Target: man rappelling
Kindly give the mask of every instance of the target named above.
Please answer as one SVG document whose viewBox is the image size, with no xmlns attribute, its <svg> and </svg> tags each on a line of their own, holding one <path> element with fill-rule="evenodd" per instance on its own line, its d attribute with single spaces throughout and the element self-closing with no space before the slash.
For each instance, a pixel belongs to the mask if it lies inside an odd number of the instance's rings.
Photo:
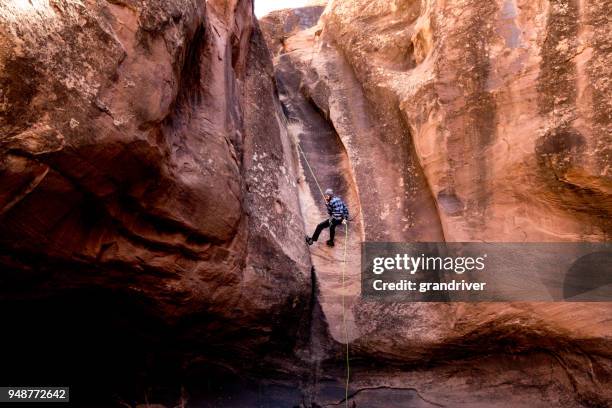
<svg viewBox="0 0 612 408">
<path fill-rule="evenodd" d="M 324 194 L 327 210 L 329 218 L 318 224 L 312 237 L 306 236 L 306 242 L 310 245 L 317 241 L 322 230 L 326 228 L 330 228 L 329 239 L 326 243 L 329 247 L 334 247 L 335 227 L 341 224 L 346 224 L 349 217 L 349 213 L 348 208 L 344 202 L 340 197 L 334 195 L 333 190 L 328 188 Z"/>
</svg>

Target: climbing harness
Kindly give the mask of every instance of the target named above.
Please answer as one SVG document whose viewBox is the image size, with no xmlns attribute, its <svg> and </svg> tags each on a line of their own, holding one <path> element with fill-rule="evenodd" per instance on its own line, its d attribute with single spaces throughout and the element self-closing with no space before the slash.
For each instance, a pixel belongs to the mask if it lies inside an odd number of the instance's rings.
<svg viewBox="0 0 612 408">
<path fill-rule="evenodd" d="M 346 281 L 346 265 L 348 241 L 348 219 L 345 225 L 345 241 L 342 268 L 342 313 L 344 332 L 345 342 L 346 346 L 345 350 L 346 360 L 346 371 L 345 394 L 344 403 L 345 401 L 345 407 L 348 408 L 348 398 L 350 379 L 349 342 L 348 329 L 346 317 L 345 283 Z M 302 155 L 307 166 L 320 192 L 322 197 L 325 197 L 312 168 L 309 163 L 307 158 L 298 141 L 296 141 L 298 149 Z"/>
</svg>

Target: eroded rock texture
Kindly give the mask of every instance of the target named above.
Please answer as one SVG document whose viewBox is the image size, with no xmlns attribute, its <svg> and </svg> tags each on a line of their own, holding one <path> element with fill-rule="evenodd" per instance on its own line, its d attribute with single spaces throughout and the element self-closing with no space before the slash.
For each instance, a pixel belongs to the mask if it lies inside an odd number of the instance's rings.
<svg viewBox="0 0 612 408">
<path fill-rule="evenodd" d="M 277 54 L 282 51 L 285 46 L 285 41 L 292 35 L 298 32 L 316 25 L 325 6 L 321 4 L 306 7 L 291 9 L 280 10 L 271 13 L 260 20 L 260 24 L 269 49 L 273 54 Z"/>
<path fill-rule="evenodd" d="M 359 406 L 376 406 L 383 397 L 387 406 L 605 406 L 610 399 L 611 345 L 610 304 L 378 304 L 359 301 L 359 273 L 352 261 L 360 255 L 356 240 L 383 241 L 606 241 L 610 235 L 612 204 L 609 152 L 611 117 L 609 81 L 609 20 L 600 16 L 610 2 L 544 1 L 540 2 L 504 1 L 336 1 L 329 3 L 318 24 L 291 35 L 279 49 L 270 34 L 280 96 L 293 132 L 319 177 L 347 197 L 355 218 L 350 226 L 348 280 L 343 291 L 340 276 L 342 254 L 319 247 L 312 248 L 312 258 L 321 286 L 321 305 L 333 339 L 340 343 L 350 342 L 353 357 L 351 399 Z M 324 215 L 316 183 L 302 158 L 305 181 L 299 189 L 307 229 L 312 229 Z M 315 390 L 321 404 L 336 402 L 323 380 Z M 263 18 L 266 29 L 288 13 L 284 12 Z M 343 292 L 348 305 L 345 316 L 339 305 Z M 334 369 L 323 360 L 321 376 Z"/>
<path fill-rule="evenodd" d="M 550 407 L 609 406 L 612 376 L 610 304 L 366 304 L 359 299 L 359 246 L 362 241 L 529 241 L 608 240 L 610 233 L 610 44 L 609 1 L 342 0 L 274 13 L 264 19 L 265 36 L 260 32 L 248 0 L 93 1 L 9 0 L 0 3 L 0 319 L 3 325 L 2 384 L 77 384 L 72 398 L 109 406 L 163 401 L 170 407 L 185 400 L 194 406 L 336 406 L 344 403 L 345 343 L 350 343 L 351 375 L 349 398 L 355 406 Z M 302 239 L 325 215 L 315 175 L 324 188 L 332 187 L 348 201 L 353 216 L 348 230 L 339 229 L 335 249 L 317 245 L 309 252 Z"/>
<path fill-rule="evenodd" d="M 366 2 L 334 2 L 324 18 L 325 35 L 346 57 L 368 96 L 387 111 L 390 105 L 398 110 L 409 130 L 415 151 L 432 193 L 446 240 L 531 241 L 596 240 L 609 238 L 612 206 L 610 191 L 610 100 L 600 95 L 610 95 L 610 68 L 603 61 L 609 57 L 609 21 L 602 21 L 601 12 L 609 6 L 608 2 L 549 1 L 535 3 L 510 0 L 493 2 L 459 1 L 443 4 L 430 1 Z"/>
<path fill-rule="evenodd" d="M 3 336 L 3 381 L 19 383 L 36 369 L 44 383 L 81 381 L 95 387 L 93 378 L 116 382 L 130 389 L 140 374 L 157 375 L 146 367 L 154 367 L 167 377 L 213 365 L 252 370 L 268 369 L 269 362 L 291 353 L 299 337 L 298 330 L 310 308 L 310 259 L 303 241 L 303 224 L 296 192 L 296 160 L 276 95 L 269 53 L 252 13 L 252 1 L 81 1 L 11 0 L 0 3 L 0 248 L 2 316 L 16 336 Z M 14 353 L 31 347 L 32 355 Z M 39 320 L 41 327 L 27 323 Z M 62 354 L 73 357 L 66 363 Z"/>
</svg>

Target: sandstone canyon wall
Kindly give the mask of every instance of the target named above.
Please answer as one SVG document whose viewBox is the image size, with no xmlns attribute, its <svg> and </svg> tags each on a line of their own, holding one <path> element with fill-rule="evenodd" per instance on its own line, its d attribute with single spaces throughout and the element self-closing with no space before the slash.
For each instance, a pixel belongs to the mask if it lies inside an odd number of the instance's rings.
<svg viewBox="0 0 612 408">
<path fill-rule="evenodd" d="M 362 241 L 607 241 L 610 236 L 612 203 L 609 154 L 611 137 L 609 1 L 340 0 L 270 14 L 257 23 L 250 0 L 91 1 L 9 0 L 0 3 L 0 319 L 9 329 L 2 342 L 2 383 L 72 383 L 75 399 L 107 406 L 162 402 L 166 405 L 233 407 L 313 407 L 345 405 L 345 344 L 349 342 L 351 365 L 349 400 L 355 407 L 551 407 L 606 407 L 612 399 L 610 303 L 430 303 L 380 304 L 360 300 L 360 246 Z M 304 238 L 325 215 L 317 182 L 346 198 L 352 215 L 348 230 L 338 228 L 337 248 L 304 245 Z"/>
<path fill-rule="evenodd" d="M 314 53 L 304 60 L 314 76 L 312 88 L 315 102 L 332 116 L 344 108 L 339 106 L 340 89 L 347 93 L 348 105 L 355 105 L 359 99 L 351 96 L 361 91 L 370 102 L 370 117 L 381 136 L 367 137 L 371 139 L 390 138 L 387 143 L 398 147 L 403 139 L 409 139 L 407 150 L 412 149 L 415 171 L 421 168 L 447 241 L 529 241 L 606 240 L 610 233 L 610 133 L 609 64 L 605 63 L 610 52 L 609 21 L 601 16 L 610 4 L 606 2 L 553 1 L 525 2 L 510 0 L 496 2 L 376 1 L 332 2 L 324 13 L 320 27 L 285 40 L 288 53 L 298 48 L 297 41 L 313 41 Z M 316 93 L 335 72 L 338 77 L 335 97 L 317 97 Z M 362 138 L 338 131 L 355 152 L 355 168 L 364 158 L 359 153 Z M 353 75 L 338 71 L 343 63 Z M 347 115 L 358 108 L 350 106 L 344 109 Z M 419 238 L 428 238 L 427 234 L 418 231 Z M 391 194 L 387 201 L 397 199 Z"/>
<path fill-rule="evenodd" d="M 303 241 L 303 223 L 296 193 L 297 169 L 294 147 L 288 137 L 276 93 L 270 56 L 248 1 L 201 1 L 197 0 L 82 2 L 10 0 L 0 3 L 0 248 L 2 316 L 16 334 L 3 344 L 3 384 L 25 382 L 35 366 L 42 383 L 78 381 L 93 386 L 99 379 L 132 388 L 132 367 L 145 372 L 148 363 L 166 376 L 231 364 L 256 370 L 265 368 L 269 350 L 271 360 L 292 352 L 310 308 L 310 259 Z M 62 354 L 76 356 L 62 369 Z M 16 355 L 10 349 L 28 350 L 31 356 Z M 40 327 L 28 327 L 27 321 L 42 322 Z"/>
<path fill-rule="evenodd" d="M 368 241 L 459 241 L 511 242 L 608 241 L 610 232 L 610 101 L 600 96 L 609 94 L 610 69 L 604 62 L 609 56 L 609 22 L 602 22 L 601 13 L 607 2 L 544 1 L 540 2 L 341 1 L 330 2 L 317 23 L 278 41 L 279 21 L 293 21 L 289 11 L 274 12 L 262 19 L 274 58 L 280 96 L 293 133 L 321 179 L 345 195 L 356 215 L 349 232 Z M 310 251 L 321 287 L 321 303 L 333 340 L 350 343 L 354 359 L 368 367 L 353 367 L 354 402 L 373 407 L 382 393 L 393 400 L 388 407 L 436 403 L 445 406 L 608 406 L 610 383 L 610 304 L 499 303 L 461 304 L 379 304 L 360 300 L 358 265 L 348 265 L 348 336 L 343 333 L 343 314 L 338 310 L 339 272 L 342 258 L 323 247 Z M 306 162 L 302 159 L 306 182 L 299 190 L 307 228 L 313 228 L 321 217 L 317 187 Z M 359 257 L 359 247 L 349 238 L 349 259 Z M 541 381 L 542 372 L 550 370 L 549 380 Z"/>
</svg>

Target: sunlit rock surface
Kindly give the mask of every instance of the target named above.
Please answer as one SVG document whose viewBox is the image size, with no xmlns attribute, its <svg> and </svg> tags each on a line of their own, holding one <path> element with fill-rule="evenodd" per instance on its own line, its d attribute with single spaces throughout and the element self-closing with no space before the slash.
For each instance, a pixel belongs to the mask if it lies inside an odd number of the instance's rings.
<svg viewBox="0 0 612 408">
<path fill-rule="evenodd" d="M 610 66 L 605 63 L 610 53 L 609 23 L 601 16 L 610 3 L 605 1 L 578 2 L 573 0 L 534 2 L 509 0 L 488 2 L 460 1 L 441 4 L 431 1 L 358 1 L 336 1 L 329 7 L 323 19 L 323 45 L 330 43 L 345 56 L 373 106 L 381 111 L 381 127 L 392 121 L 394 107 L 408 128 L 418 160 L 434 198 L 445 239 L 449 241 L 553 241 L 610 239 L 612 206 L 610 160 L 612 106 L 610 100 Z"/>
<path fill-rule="evenodd" d="M 280 96 L 290 122 L 290 131 L 298 138 L 316 173 L 347 197 L 355 218 L 349 232 L 369 241 L 485 241 L 489 242 L 602 241 L 609 239 L 612 204 L 610 169 L 610 103 L 600 97 L 609 93 L 610 68 L 604 62 L 611 53 L 602 14 L 607 2 L 525 2 L 337 1 L 329 3 L 318 24 L 284 38 L 282 48 L 276 48 L 274 36 L 268 35 L 269 47 L 279 53 L 274 60 Z M 350 263 L 360 252 L 349 239 L 348 282 L 341 286 L 341 254 L 317 246 L 312 249 L 313 263 L 321 284 L 321 304 L 333 338 L 340 343 L 349 341 L 353 357 L 353 401 L 366 407 L 383 397 L 393 407 L 410 401 L 417 406 L 605 406 L 610 398 L 610 304 L 563 303 L 463 304 L 383 304 L 359 301 L 359 267 Z M 313 228 L 323 215 L 317 187 L 304 160 L 305 182 L 300 193 L 307 228 Z M 263 21 L 271 25 L 287 12 L 265 16 Z M 349 307 L 338 309 L 343 293 Z M 325 385 L 320 385 L 320 397 L 325 401 Z"/>
</svg>

